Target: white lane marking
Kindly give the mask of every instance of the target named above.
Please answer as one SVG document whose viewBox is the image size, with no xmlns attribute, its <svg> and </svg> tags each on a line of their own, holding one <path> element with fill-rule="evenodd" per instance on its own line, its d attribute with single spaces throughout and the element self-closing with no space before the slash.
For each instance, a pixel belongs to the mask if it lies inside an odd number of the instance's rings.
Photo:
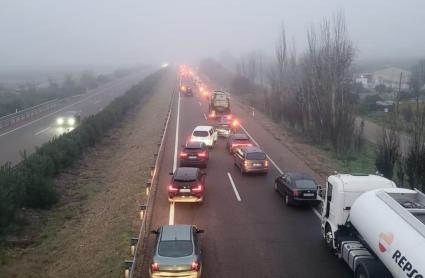
<svg viewBox="0 0 425 278">
<path fill-rule="evenodd" d="M 177 116 L 176 125 L 175 142 L 174 155 L 173 168 L 173 172 L 176 170 L 177 166 L 177 161 L 178 143 L 179 131 L 180 113 L 180 95 L 179 93 L 177 108 Z"/>
<path fill-rule="evenodd" d="M 274 166 L 279 172 L 281 174 L 283 174 L 283 171 L 278 166 L 271 158 L 267 153 L 266 155 L 267 157 Z M 250 138 L 254 143 L 255 144 L 259 147 L 259 145 L 255 140 L 242 125 L 241 123 L 240 126 L 244 131 Z"/>
<path fill-rule="evenodd" d="M 170 204 L 169 220 L 169 225 L 174 225 L 174 216 L 175 208 L 175 204 L 176 203 L 172 202 Z"/>
<path fill-rule="evenodd" d="M 34 134 L 37 135 L 38 135 L 48 130 L 49 128 L 50 130 L 50 126 L 46 128 L 39 131 Z"/>
<path fill-rule="evenodd" d="M 312 207 L 312 210 L 319 219 L 321 219 L 321 216 L 317 209 L 316 209 Z"/>
<path fill-rule="evenodd" d="M 103 88 L 98 92 L 92 95 L 90 95 L 87 97 L 76 102 L 66 106 L 62 108 L 52 112 L 39 118 L 25 124 L 14 129 L 8 131 L 4 133 L 0 134 L 0 137 L 11 133 L 28 126 L 41 120 L 57 113 L 69 108 L 73 106 L 81 103 L 93 97 L 102 93 L 103 93 L 103 90 L 115 87 L 113 86 L 121 83 L 125 81 L 120 81 L 118 82 L 107 87 Z"/>
<path fill-rule="evenodd" d="M 207 119 L 207 117 L 205 113 L 203 113 L 203 115 L 205 119 L 206 121 Z"/>
<path fill-rule="evenodd" d="M 274 166 L 278 171 L 281 174 L 283 174 L 283 172 L 278 166 L 271 158 L 267 153 L 266 155 L 267 157 Z M 242 125 L 241 123 L 240 126 L 244 131 L 257 146 L 259 146 L 259 145 L 255 140 Z M 321 219 L 321 215 L 320 214 L 315 208 L 311 207 L 312 210 L 319 219 Z"/>
<path fill-rule="evenodd" d="M 177 167 L 177 162 L 178 142 L 179 132 L 180 112 L 180 94 L 178 94 L 177 115 L 176 125 L 175 142 L 174 154 L 173 167 L 173 171 L 174 173 Z M 175 203 L 173 202 L 170 203 L 169 216 L 169 225 L 174 225 L 175 211 Z"/>
<path fill-rule="evenodd" d="M 238 201 L 241 202 L 241 199 L 238 191 L 236 187 L 232 177 L 230 173 L 228 172 L 227 174 L 231 184 L 233 188 L 235 194 Z"/>
</svg>

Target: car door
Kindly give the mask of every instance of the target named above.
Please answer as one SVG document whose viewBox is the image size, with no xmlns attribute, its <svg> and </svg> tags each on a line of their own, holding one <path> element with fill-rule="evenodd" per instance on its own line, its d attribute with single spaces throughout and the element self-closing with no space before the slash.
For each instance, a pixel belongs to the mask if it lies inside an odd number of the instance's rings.
<svg viewBox="0 0 425 278">
<path fill-rule="evenodd" d="M 288 196 L 292 196 L 292 180 L 290 176 L 288 175 L 286 175 L 284 179 L 284 185 L 283 189 L 284 193 L 290 195 Z"/>
<path fill-rule="evenodd" d="M 244 155 L 241 149 L 237 149 L 237 150 L 234 155 L 235 159 L 235 163 L 236 163 L 238 167 L 242 167 L 241 166 L 243 159 Z"/>
<path fill-rule="evenodd" d="M 284 180 L 286 176 L 286 174 L 283 174 L 277 178 L 277 188 L 278 192 L 282 194 L 284 191 Z"/>
</svg>

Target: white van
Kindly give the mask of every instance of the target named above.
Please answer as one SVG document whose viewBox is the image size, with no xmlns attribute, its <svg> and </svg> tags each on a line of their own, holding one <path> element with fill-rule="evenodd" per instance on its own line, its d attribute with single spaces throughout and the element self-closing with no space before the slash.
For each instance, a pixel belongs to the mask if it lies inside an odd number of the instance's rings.
<svg viewBox="0 0 425 278">
<path fill-rule="evenodd" d="M 205 143 L 208 147 L 212 147 L 216 142 L 218 137 L 217 131 L 211 126 L 197 126 L 192 133 L 190 141 L 195 142 L 201 142 Z"/>
</svg>

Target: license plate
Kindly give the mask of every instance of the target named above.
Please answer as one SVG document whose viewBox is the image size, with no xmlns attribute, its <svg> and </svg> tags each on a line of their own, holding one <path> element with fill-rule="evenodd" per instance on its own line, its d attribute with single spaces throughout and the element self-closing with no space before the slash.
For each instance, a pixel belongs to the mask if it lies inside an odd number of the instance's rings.
<svg viewBox="0 0 425 278">
<path fill-rule="evenodd" d="M 189 189 L 180 189 L 180 192 L 183 193 L 188 193 L 192 191 Z"/>
<path fill-rule="evenodd" d="M 312 193 L 304 193 L 303 196 L 308 197 L 312 197 L 315 195 Z"/>
<path fill-rule="evenodd" d="M 258 163 L 254 163 L 253 166 L 262 166 L 262 164 Z"/>
<path fill-rule="evenodd" d="M 189 156 L 189 159 L 196 159 L 198 157 L 196 156 Z"/>
</svg>

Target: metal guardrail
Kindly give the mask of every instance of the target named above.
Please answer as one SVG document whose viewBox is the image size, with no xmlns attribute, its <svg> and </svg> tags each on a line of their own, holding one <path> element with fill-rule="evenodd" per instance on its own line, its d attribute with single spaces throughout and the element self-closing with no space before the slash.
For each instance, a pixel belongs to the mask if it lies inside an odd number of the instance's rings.
<svg viewBox="0 0 425 278">
<path fill-rule="evenodd" d="M 167 131 L 175 96 L 177 91 L 175 89 L 171 98 L 165 123 L 164 122 L 163 133 L 161 136 L 161 141 L 158 145 L 158 151 L 154 155 L 154 162 L 150 169 L 150 179 L 146 183 L 146 191 L 147 199 L 144 203 L 140 205 L 140 217 L 142 221 L 138 237 L 135 237 L 130 240 L 130 247 L 132 259 L 124 261 L 124 278 L 132 278 L 135 270 L 138 252 L 143 249 L 144 245 L 144 240 L 149 224 L 151 215 L 151 211 L 153 206 L 153 197 L 156 191 L 156 185 L 158 181 L 158 174 L 159 164 L 161 163 L 164 150 L 164 143 Z"/>
<path fill-rule="evenodd" d="M 62 100 L 57 99 L 53 99 L 53 100 L 48 101 L 32 107 L 27 108 L 18 112 L 1 117 L 0 118 L 0 130 L 4 129 L 5 128 L 11 127 L 19 123 L 32 118 L 41 113 L 50 111 L 54 108 L 57 107 Z"/>
</svg>

